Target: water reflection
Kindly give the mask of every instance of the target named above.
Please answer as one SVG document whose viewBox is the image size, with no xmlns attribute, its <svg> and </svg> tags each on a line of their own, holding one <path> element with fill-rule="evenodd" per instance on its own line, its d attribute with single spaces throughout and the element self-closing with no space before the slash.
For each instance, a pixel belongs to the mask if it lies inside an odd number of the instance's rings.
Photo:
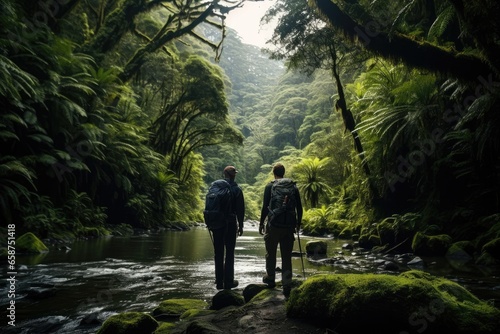
<svg viewBox="0 0 500 334">
<path fill-rule="evenodd" d="M 8 333 L 94 333 L 98 325 L 80 326 L 81 319 L 105 319 L 111 314 L 127 311 L 151 311 L 163 300 L 173 298 L 199 298 L 209 302 L 216 292 L 214 280 L 213 245 L 207 230 L 203 228 L 195 228 L 189 231 L 176 232 L 171 231 L 131 237 L 115 237 L 74 243 L 69 250 L 54 250 L 42 255 L 17 257 L 18 271 L 16 290 L 16 332 L 9 328 L 2 328 Z M 252 283 L 260 283 L 265 269 L 265 251 L 263 241 L 256 227 L 245 227 L 245 235 L 237 239 L 235 268 L 236 278 L 240 281 L 239 290 Z M 344 251 L 347 261 L 330 265 L 310 262 L 304 259 L 304 270 L 307 276 L 322 273 L 365 272 L 377 259 L 371 256 L 356 256 Z M 343 241 L 328 240 L 329 257 L 341 253 Z M 0 301 L 3 311 L 8 303 L 6 281 L 2 280 Z M 292 259 L 295 277 L 302 277 L 302 265 L 300 257 L 296 257 Z M 434 267 L 438 271 L 451 273 L 454 269 L 445 263 L 435 262 Z M 490 281 L 484 292 L 491 295 L 491 286 L 499 286 L 498 277 L 487 276 Z M 460 278 L 466 285 L 483 273 L 475 272 L 476 276 Z M 50 293 L 43 298 L 33 298 L 33 291 Z M 301 237 L 302 250 L 311 238 Z M 300 250 L 296 241 L 294 251 Z M 6 276 L 5 265 L 2 274 Z"/>
</svg>

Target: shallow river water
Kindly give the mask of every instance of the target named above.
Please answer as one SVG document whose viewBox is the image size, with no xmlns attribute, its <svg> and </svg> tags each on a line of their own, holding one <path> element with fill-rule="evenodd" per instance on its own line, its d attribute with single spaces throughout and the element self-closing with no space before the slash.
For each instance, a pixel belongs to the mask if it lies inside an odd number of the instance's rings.
<svg viewBox="0 0 500 334">
<path fill-rule="evenodd" d="M 206 300 L 209 304 L 216 291 L 214 280 L 213 247 L 209 232 L 201 226 L 187 231 L 166 231 L 129 237 L 115 237 L 76 242 L 65 250 L 53 250 L 45 254 L 33 256 L 17 256 L 15 327 L 9 326 L 6 310 L 9 302 L 6 264 L 2 268 L 2 280 L 0 300 L 3 315 L 0 329 L 1 333 L 95 333 L 100 326 L 93 321 L 102 321 L 112 314 L 127 311 L 151 312 L 162 300 L 174 298 L 193 298 Z M 470 267 L 457 267 L 443 259 L 425 259 L 425 266 L 417 268 L 455 280 L 465 286 L 480 298 L 493 303 L 498 307 L 500 298 L 500 274 L 489 269 Z M 342 256 L 345 260 L 331 265 L 303 258 L 304 269 L 299 255 L 293 258 L 294 275 L 300 279 L 304 271 L 307 277 L 320 273 L 380 272 L 376 265 L 381 261 L 369 254 L 361 254 L 341 248 L 347 241 L 328 239 L 328 257 Z M 265 272 L 264 245 L 255 225 L 246 224 L 244 235 L 237 239 L 235 267 L 236 278 L 239 282 L 238 291 L 253 283 L 260 283 Z M 316 238 L 300 236 L 300 246 L 296 241 L 294 251 L 304 250 L 307 242 Z"/>
</svg>

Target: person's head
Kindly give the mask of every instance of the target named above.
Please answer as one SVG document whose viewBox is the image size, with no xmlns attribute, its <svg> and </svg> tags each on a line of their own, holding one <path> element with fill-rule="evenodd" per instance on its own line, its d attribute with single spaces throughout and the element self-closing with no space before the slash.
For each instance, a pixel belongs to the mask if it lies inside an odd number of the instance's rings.
<svg viewBox="0 0 500 334">
<path fill-rule="evenodd" d="M 280 177 L 280 178 L 284 177 L 285 172 L 285 168 L 283 164 L 279 163 L 274 164 L 274 165 L 272 170 L 275 177 Z"/>
<path fill-rule="evenodd" d="M 226 166 L 224 169 L 223 173 L 225 178 L 234 179 L 236 175 L 237 171 L 238 172 L 234 166 Z"/>
</svg>

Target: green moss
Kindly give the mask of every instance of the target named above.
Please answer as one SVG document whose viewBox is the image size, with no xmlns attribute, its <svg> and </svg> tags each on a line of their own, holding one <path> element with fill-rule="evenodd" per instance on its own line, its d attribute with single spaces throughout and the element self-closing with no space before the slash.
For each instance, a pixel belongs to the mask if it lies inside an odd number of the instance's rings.
<svg viewBox="0 0 500 334">
<path fill-rule="evenodd" d="M 264 289 L 254 296 L 249 302 L 254 303 L 258 303 L 266 300 L 272 297 L 273 295 L 273 289 L 265 288 L 267 289 Z"/>
<path fill-rule="evenodd" d="M 367 322 L 372 326 L 378 326 L 388 333 L 405 331 L 414 332 L 426 326 L 426 333 L 452 332 L 457 333 L 494 333 L 500 322 L 500 311 L 480 300 L 458 284 L 448 280 L 435 277 L 421 271 L 410 271 L 397 276 L 377 274 L 318 275 L 308 279 L 292 293 L 287 306 L 287 316 L 304 319 L 341 332 L 361 332 Z"/>
<path fill-rule="evenodd" d="M 181 321 L 182 320 L 187 320 L 197 316 L 201 316 L 216 312 L 215 310 L 203 309 L 190 309 L 186 311 L 180 316 Z"/>
<path fill-rule="evenodd" d="M 438 235 L 432 236 L 426 235 L 423 233 L 419 232 L 414 235 L 412 244 L 412 248 L 415 254 L 415 255 L 430 256 L 444 256 L 452 243 L 452 238 L 448 235 Z"/>
<path fill-rule="evenodd" d="M 500 238 L 497 238 L 487 243 L 482 247 L 482 251 L 485 252 L 489 253 L 491 256 L 498 260 L 500 260 Z"/>
<path fill-rule="evenodd" d="M 207 309 L 209 305 L 206 301 L 195 299 L 170 299 L 164 301 L 160 303 L 160 305 L 153 310 L 153 316 L 164 316 L 179 317 L 188 310 L 193 309 Z"/>
<path fill-rule="evenodd" d="M 106 320 L 96 334 L 148 334 L 152 333 L 156 330 L 158 326 L 158 322 L 152 317 L 150 315 L 138 312 L 128 312 L 119 314 L 110 317 Z"/>
<path fill-rule="evenodd" d="M 483 252 L 476 261 L 475 263 L 479 265 L 490 266 L 496 265 L 497 264 L 497 260 L 491 255 L 487 252 Z"/>
<path fill-rule="evenodd" d="M 171 332 L 176 326 L 174 323 L 165 322 L 161 322 L 159 326 L 154 332 L 153 334 L 170 334 Z"/>
<path fill-rule="evenodd" d="M 16 250 L 20 253 L 39 253 L 48 252 L 49 250 L 45 244 L 32 233 L 28 232 L 19 237 L 16 241 Z"/>
<path fill-rule="evenodd" d="M 452 257 L 473 257 L 475 250 L 475 248 L 472 242 L 468 241 L 460 241 L 452 244 L 448 250 L 447 254 Z"/>
</svg>

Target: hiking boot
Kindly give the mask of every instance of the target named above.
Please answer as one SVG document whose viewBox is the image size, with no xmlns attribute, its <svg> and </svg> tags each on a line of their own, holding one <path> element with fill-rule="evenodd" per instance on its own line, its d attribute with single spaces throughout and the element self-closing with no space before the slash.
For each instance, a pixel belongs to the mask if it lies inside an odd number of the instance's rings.
<svg viewBox="0 0 500 334">
<path fill-rule="evenodd" d="M 233 280 L 233 282 L 229 284 L 225 284 L 224 289 L 231 289 L 237 287 L 239 283 L 237 280 Z"/>
<path fill-rule="evenodd" d="M 268 275 L 267 275 L 263 277 L 263 283 L 267 284 L 269 288 L 274 288 L 276 286 L 275 279 L 272 277 Z"/>
</svg>

